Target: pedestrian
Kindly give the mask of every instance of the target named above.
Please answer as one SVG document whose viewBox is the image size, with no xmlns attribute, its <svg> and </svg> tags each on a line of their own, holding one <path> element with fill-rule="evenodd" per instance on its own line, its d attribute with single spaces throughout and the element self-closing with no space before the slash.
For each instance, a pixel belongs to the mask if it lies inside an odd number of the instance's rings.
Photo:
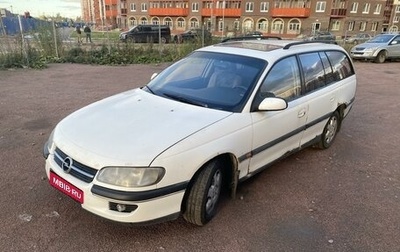
<svg viewBox="0 0 400 252">
<path fill-rule="evenodd" d="M 78 43 L 79 44 L 83 43 L 82 42 L 81 33 L 81 29 L 80 25 L 78 25 L 76 26 L 76 30 Z"/>
<path fill-rule="evenodd" d="M 92 43 L 91 36 L 91 30 L 89 26 L 87 24 L 84 28 L 84 32 L 86 35 L 86 42 L 87 44 L 89 40 L 90 43 Z"/>
</svg>

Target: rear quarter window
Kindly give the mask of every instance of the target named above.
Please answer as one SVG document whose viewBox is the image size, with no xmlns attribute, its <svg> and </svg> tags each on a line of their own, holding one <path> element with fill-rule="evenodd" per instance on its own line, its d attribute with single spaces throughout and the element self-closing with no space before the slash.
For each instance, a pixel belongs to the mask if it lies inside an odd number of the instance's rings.
<svg viewBox="0 0 400 252">
<path fill-rule="evenodd" d="M 352 65 L 348 57 L 343 52 L 337 51 L 327 51 L 326 54 L 331 65 L 333 70 L 333 77 L 335 81 L 338 81 L 346 78 L 352 75 L 354 75 L 354 70 Z"/>
</svg>

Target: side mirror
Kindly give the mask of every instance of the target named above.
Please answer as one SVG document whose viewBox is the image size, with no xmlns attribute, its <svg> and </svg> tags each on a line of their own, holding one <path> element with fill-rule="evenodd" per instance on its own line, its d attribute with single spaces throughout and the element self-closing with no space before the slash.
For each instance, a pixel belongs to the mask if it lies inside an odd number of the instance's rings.
<svg viewBox="0 0 400 252">
<path fill-rule="evenodd" d="M 391 45 L 395 45 L 398 44 L 398 41 L 393 41 L 392 40 Z"/>
<path fill-rule="evenodd" d="M 152 80 L 159 74 L 157 73 L 153 73 L 150 79 L 151 80 Z"/>
<path fill-rule="evenodd" d="M 286 101 L 284 99 L 275 97 L 267 97 L 262 101 L 258 107 L 258 110 L 261 111 L 278 111 L 286 109 L 288 105 Z"/>
</svg>

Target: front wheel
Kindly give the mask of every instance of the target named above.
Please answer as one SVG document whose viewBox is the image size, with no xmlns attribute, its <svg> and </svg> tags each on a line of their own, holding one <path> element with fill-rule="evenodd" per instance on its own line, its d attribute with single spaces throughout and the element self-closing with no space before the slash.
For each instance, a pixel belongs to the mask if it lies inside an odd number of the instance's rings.
<svg viewBox="0 0 400 252">
<path fill-rule="evenodd" d="M 378 63 L 384 63 L 386 59 L 386 52 L 384 51 L 380 51 L 375 59 L 375 62 Z"/>
<path fill-rule="evenodd" d="M 186 207 L 183 216 L 185 220 L 198 226 L 202 226 L 209 222 L 215 215 L 217 211 L 217 207 L 220 197 L 222 189 L 223 181 L 223 173 L 221 165 L 215 160 L 208 163 L 200 173 L 196 176 L 185 203 Z"/>
<path fill-rule="evenodd" d="M 320 142 L 318 143 L 318 147 L 321 149 L 325 149 L 329 148 L 332 144 L 337 134 L 340 124 L 340 118 L 339 114 L 336 110 L 331 117 L 329 119 L 323 131 Z"/>
</svg>

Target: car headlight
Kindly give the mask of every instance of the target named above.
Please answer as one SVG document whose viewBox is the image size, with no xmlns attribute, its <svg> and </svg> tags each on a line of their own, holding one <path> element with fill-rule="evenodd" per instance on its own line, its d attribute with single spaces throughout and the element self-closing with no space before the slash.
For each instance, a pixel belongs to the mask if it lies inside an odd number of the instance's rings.
<svg viewBox="0 0 400 252">
<path fill-rule="evenodd" d="M 147 186 L 155 184 L 161 180 L 165 173 L 164 169 L 160 167 L 106 167 L 101 169 L 97 177 L 97 181 L 116 186 L 127 187 L 140 187 Z"/>
<path fill-rule="evenodd" d="M 377 50 L 379 48 L 377 47 L 373 47 L 365 49 L 365 52 L 373 52 Z"/>
<path fill-rule="evenodd" d="M 43 155 L 46 160 L 48 156 L 49 156 L 51 147 L 52 147 L 53 142 L 54 130 L 53 130 L 50 135 L 47 141 L 44 145 L 43 150 Z"/>
</svg>

